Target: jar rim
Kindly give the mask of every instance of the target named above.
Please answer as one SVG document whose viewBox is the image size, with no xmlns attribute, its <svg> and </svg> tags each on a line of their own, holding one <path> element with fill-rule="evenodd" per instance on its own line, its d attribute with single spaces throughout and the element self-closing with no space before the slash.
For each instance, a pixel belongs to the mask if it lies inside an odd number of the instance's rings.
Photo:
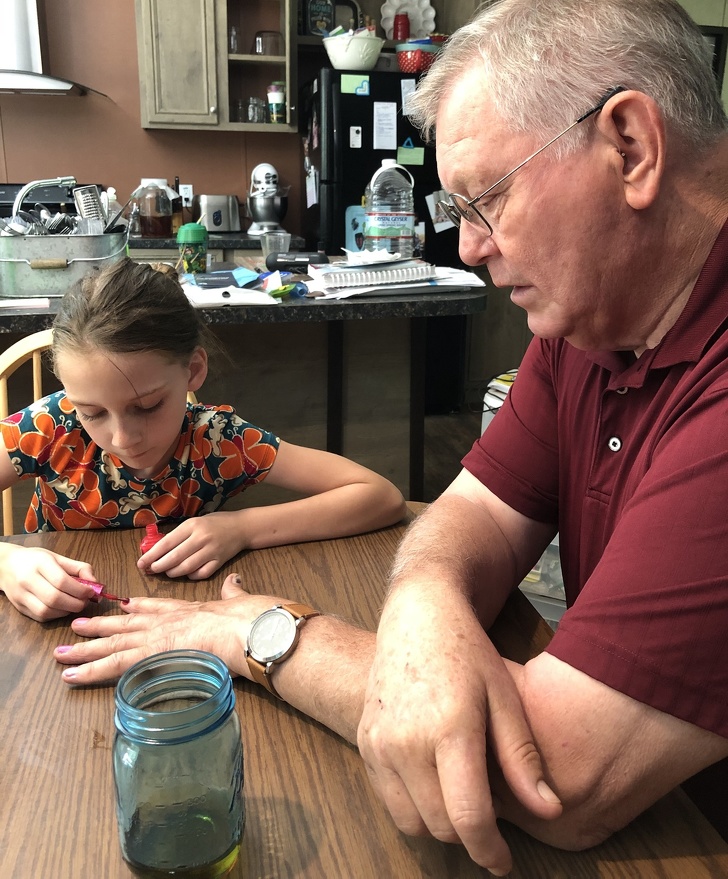
<svg viewBox="0 0 728 879">
<path fill-rule="evenodd" d="M 115 724 L 118 731 L 138 741 L 165 743 L 184 741 L 223 723 L 234 709 L 235 697 L 229 670 L 220 658 L 206 651 L 190 650 L 176 650 L 157 653 L 142 660 L 124 672 L 117 685 L 115 695 Z M 188 706 L 167 710 L 155 710 L 152 706 L 179 698 L 191 699 Z"/>
</svg>

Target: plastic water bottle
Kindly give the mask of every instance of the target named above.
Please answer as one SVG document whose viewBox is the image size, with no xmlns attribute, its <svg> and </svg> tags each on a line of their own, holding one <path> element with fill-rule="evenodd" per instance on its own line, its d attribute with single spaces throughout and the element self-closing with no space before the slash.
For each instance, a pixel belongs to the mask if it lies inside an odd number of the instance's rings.
<svg viewBox="0 0 728 879">
<path fill-rule="evenodd" d="M 365 191 L 364 249 L 370 251 L 382 250 L 392 253 L 399 253 L 402 258 L 410 258 L 413 254 L 415 217 L 414 213 L 413 178 L 407 169 L 397 164 L 396 159 L 384 159 L 381 166 L 373 175 Z"/>
</svg>

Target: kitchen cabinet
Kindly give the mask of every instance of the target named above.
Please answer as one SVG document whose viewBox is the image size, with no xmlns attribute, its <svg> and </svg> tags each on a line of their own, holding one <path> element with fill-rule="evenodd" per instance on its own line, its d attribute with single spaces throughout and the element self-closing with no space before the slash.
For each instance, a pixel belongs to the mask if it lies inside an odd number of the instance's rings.
<svg viewBox="0 0 728 879">
<path fill-rule="evenodd" d="M 724 26 L 725 4 L 725 0 L 679 0 L 680 5 L 686 10 L 697 24 L 716 27 Z"/>
<path fill-rule="evenodd" d="M 144 0 L 135 0 L 141 107 L 141 123 L 143 128 L 286 132 L 296 132 L 296 67 L 291 50 L 295 42 L 295 21 L 297 5 L 293 0 Z M 249 98 L 257 97 L 266 102 L 266 89 L 271 82 L 284 82 L 287 100 L 285 122 L 248 122 L 246 110 Z M 278 31 L 281 35 L 280 55 L 261 55 L 254 52 L 255 38 L 258 31 Z M 231 46 L 230 34 L 234 27 L 237 45 Z"/>
</svg>

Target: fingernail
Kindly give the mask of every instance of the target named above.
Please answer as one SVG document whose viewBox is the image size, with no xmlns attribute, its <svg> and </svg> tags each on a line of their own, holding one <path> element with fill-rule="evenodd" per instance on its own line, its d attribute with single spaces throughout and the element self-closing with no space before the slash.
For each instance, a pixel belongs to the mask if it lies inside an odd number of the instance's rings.
<svg viewBox="0 0 728 879">
<path fill-rule="evenodd" d="M 81 617 L 79 617 L 74 620 L 74 622 L 82 624 L 88 623 L 90 618 Z"/>
<path fill-rule="evenodd" d="M 64 654 L 68 652 L 72 649 L 72 645 L 61 645 L 56 648 L 56 652 L 62 654 Z"/>
<path fill-rule="evenodd" d="M 233 581 L 236 585 L 240 585 L 242 584 L 242 580 L 239 574 L 234 574 L 233 577 Z"/>
<path fill-rule="evenodd" d="M 128 598 L 124 598 L 120 600 L 120 605 L 126 606 L 127 605 L 130 603 L 130 599 Z"/>
<path fill-rule="evenodd" d="M 542 778 L 537 784 L 537 789 L 540 795 L 546 802 L 553 803 L 559 803 L 561 802 L 559 798 Z"/>
<path fill-rule="evenodd" d="M 65 669 L 62 673 L 62 678 L 67 681 L 75 681 L 77 677 L 78 669 L 76 668 Z"/>
</svg>

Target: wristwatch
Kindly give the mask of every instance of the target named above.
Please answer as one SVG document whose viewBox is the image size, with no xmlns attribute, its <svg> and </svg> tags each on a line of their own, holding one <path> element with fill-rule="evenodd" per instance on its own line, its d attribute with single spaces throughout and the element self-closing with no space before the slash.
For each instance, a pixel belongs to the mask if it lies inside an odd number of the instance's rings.
<svg viewBox="0 0 728 879">
<path fill-rule="evenodd" d="M 282 662 L 290 656 L 297 644 L 301 626 L 305 620 L 321 614 L 306 604 L 293 603 L 284 605 L 277 605 L 261 614 L 253 621 L 248 635 L 245 656 L 253 680 L 262 685 L 277 698 L 281 698 L 272 683 L 271 676 L 274 666 Z"/>
</svg>

